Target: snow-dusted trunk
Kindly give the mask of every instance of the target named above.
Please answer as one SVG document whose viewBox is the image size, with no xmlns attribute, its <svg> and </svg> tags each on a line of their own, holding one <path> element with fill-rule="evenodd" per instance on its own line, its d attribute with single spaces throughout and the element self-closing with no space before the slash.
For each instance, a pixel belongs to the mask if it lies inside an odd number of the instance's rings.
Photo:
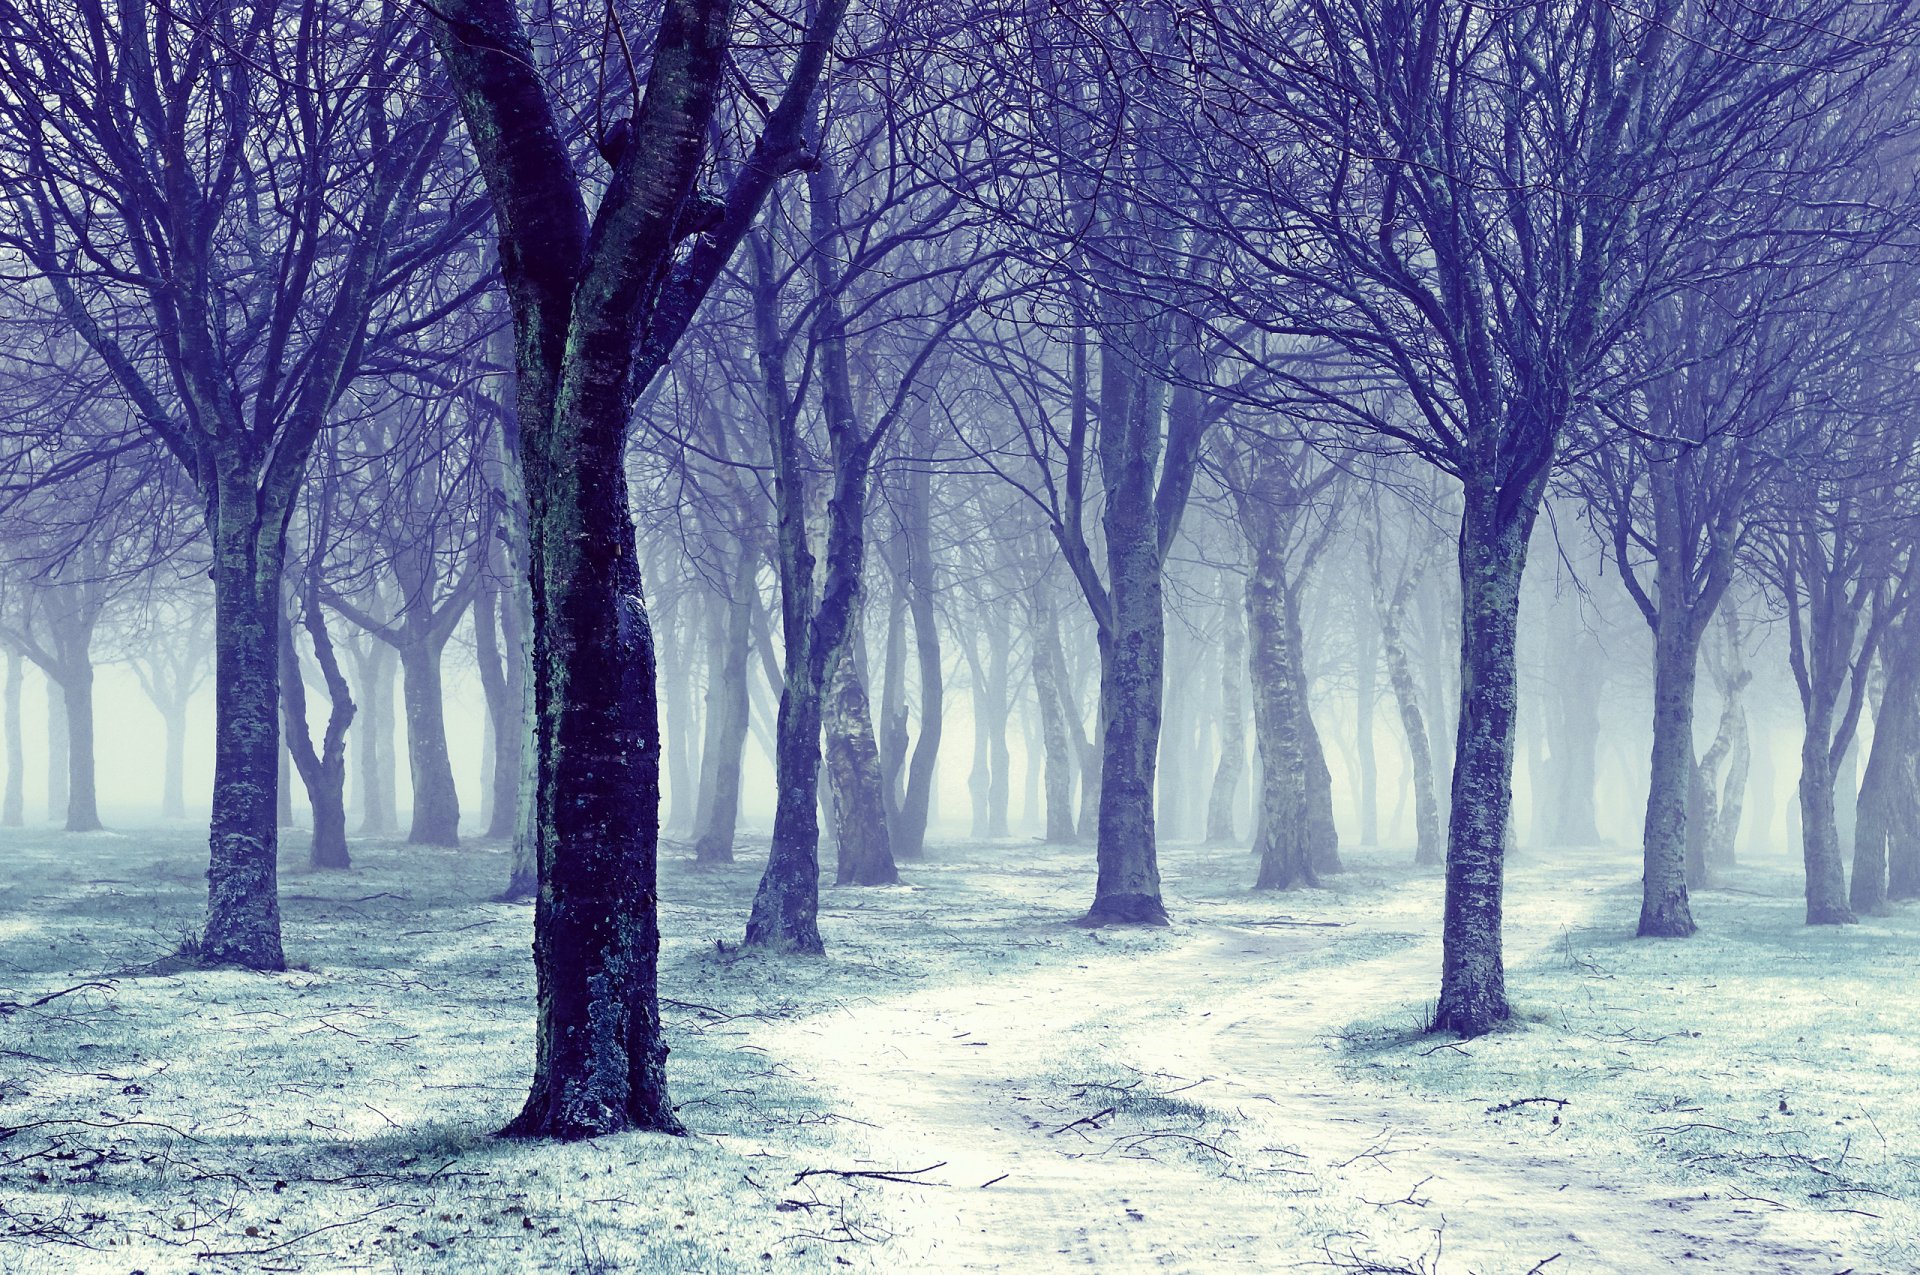
<svg viewBox="0 0 1920 1275">
<path fill-rule="evenodd" d="M 412 787 L 412 810 L 408 840 L 412 845 L 457 846 L 459 842 L 459 803 L 449 753 L 445 727 L 441 645 L 429 636 L 401 645 L 399 655 L 402 674 L 402 693 Z"/>
<path fill-rule="evenodd" d="M 1856 920 L 1848 901 L 1839 830 L 1835 813 L 1835 780 L 1828 741 L 1832 739 L 1832 710 L 1816 705 L 1809 709 L 1801 753 L 1802 768 L 1798 786 L 1800 796 L 1807 925 L 1846 924 Z"/>
<path fill-rule="evenodd" d="M 1497 484 L 1467 483 L 1459 540 L 1459 572 L 1462 594 L 1460 715 L 1457 729 L 1448 832 L 1441 988 L 1432 1028 L 1468 1036 L 1480 1035 L 1510 1016 L 1505 992 L 1501 928 L 1505 839 L 1511 815 L 1514 731 L 1517 713 L 1516 642 L 1520 593 L 1529 536 L 1540 496 L 1536 483 L 1519 492 L 1503 492 Z"/>
<path fill-rule="evenodd" d="M 1107 534 L 1110 628 L 1101 633 L 1101 714 L 1105 724 L 1098 815 L 1096 897 L 1085 918 L 1087 923 L 1167 923 L 1161 898 L 1154 805 L 1155 769 L 1161 724 L 1164 635 L 1162 563 L 1156 545 L 1151 502 L 1138 492 L 1110 494 L 1103 519 Z"/>
<path fill-rule="evenodd" d="M 706 865 L 731 862 L 740 806 L 742 763 L 750 722 L 748 668 L 754 611 L 757 607 L 757 559 L 745 544 L 736 547 L 736 571 L 714 629 L 718 644 L 710 650 L 706 705 L 707 733 L 701 756 L 707 787 L 706 820 L 696 831 L 695 860 Z"/>
<path fill-rule="evenodd" d="M 1247 654 L 1244 590 L 1240 599 L 1232 596 L 1234 590 L 1229 586 L 1223 611 L 1219 692 L 1221 697 L 1219 724 L 1221 750 L 1209 793 L 1205 834 L 1207 842 L 1228 843 L 1235 839 L 1240 789 L 1246 778 L 1247 760 L 1243 703 Z"/>
<path fill-rule="evenodd" d="M 1641 937 L 1688 937 L 1696 931 L 1688 900 L 1687 852 L 1689 813 L 1691 790 L 1697 781 L 1693 744 L 1693 711 L 1699 644 L 1687 614 L 1677 607 L 1662 607 L 1654 633 L 1654 713 L 1649 796 L 1645 816 L 1643 842 L 1643 898 L 1637 931 Z"/>
<path fill-rule="evenodd" d="M 1255 849 L 1261 860 L 1256 889 L 1284 889 L 1317 883 L 1311 840 L 1311 813 L 1308 786 L 1308 761 L 1301 730 L 1305 717 L 1291 647 L 1296 635 L 1286 613 L 1283 551 L 1277 536 L 1248 527 L 1254 555 L 1246 590 L 1249 672 L 1253 693 L 1255 732 L 1260 761 L 1259 804 Z"/>
<path fill-rule="evenodd" d="M 278 780 L 280 762 L 278 653 L 281 618 L 279 583 L 284 546 L 284 522 L 262 527 L 255 522 L 256 497 L 250 482 L 233 490 L 223 484 L 207 520 L 212 526 L 215 612 L 215 762 L 211 815 L 208 913 L 198 955 L 209 963 L 272 970 L 284 969 L 277 890 Z"/>
<path fill-rule="evenodd" d="M 891 848 L 879 756 L 856 639 L 845 644 L 830 681 L 823 710 L 826 761 L 837 836 L 836 884 L 895 885 L 899 879 Z"/>
<path fill-rule="evenodd" d="M 0 826 L 19 827 L 24 823 L 25 764 L 22 722 L 22 696 L 24 676 L 24 661 L 17 651 L 8 648 L 4 693 L 4 739 L 7 756 L 4 792 L 0 797 Z"/>
</svg>

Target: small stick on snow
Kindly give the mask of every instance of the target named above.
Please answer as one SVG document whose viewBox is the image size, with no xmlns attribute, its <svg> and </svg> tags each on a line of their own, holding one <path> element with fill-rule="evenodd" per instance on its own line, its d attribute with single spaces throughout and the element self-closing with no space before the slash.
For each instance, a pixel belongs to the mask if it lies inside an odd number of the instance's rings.
<svg viewBox="0 0 1920 1275">
<path fill-rule="evenodd" d="M 795 1185 L 812 1176 L 835 1176 L 846 1180 L 861 1179 L 888 1181 L 914 1185 L 945 1185 L 917 1180 L 918 1176 L 945 1166 L 946 1162 L 942 1161 L 919 1169 L 887 1170 L 842 1170 L 826 1168 L 804 1170 L 795 1176 L 790 1185 Z"/>
</svg>

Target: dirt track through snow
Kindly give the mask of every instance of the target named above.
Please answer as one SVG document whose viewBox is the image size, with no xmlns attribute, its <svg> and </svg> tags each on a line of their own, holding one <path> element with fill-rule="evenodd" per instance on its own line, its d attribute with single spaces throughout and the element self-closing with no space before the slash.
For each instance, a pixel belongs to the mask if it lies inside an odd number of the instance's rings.
<svg viewBox="0 0 1920 1275">
<path fill-rule="evenodd" d="M 1259 927 L 1202 921 L 1183 924 L 1162 950 L 1149 954 L 1091 951 L 1065 978 L 1057 968 L 943 988 L 782 1024 L 765 1042 L 820 1088 L 836 1092 L 881 1130 L 903 1170 L 941 1164 L 920 1179 L 943 1184 L 913 1191 L 916 1236 L 930 1268 L 949 1270 L 1243 1270 L 1308 1269 L 1580 1275 L 1678 1270 L 1793 1275 L 1846 1268 L 1838 1249 L 1775 1230 L 1764 1206 L 1737 1195 L 1622 1174 L 1627 1161 L 1586 1156 L 1556 1134 L 1550 1103 L 1524 1128 L 1486 1118 L 1484 1106 L 1355 1092 L 1333 1067 L 1329 1038 L 1357 1016 L 1398 1004 L 1417 1014 L 1439 965 L 1437 942 L 1395 933 L 1371 916 L 1344 927 Z M 1135 1069 L 1158 1090 L 1207 1107 L 1235 1134 L 1231 1149 L 1172 1120 L 1141 1123 L 1101 1109 L 1106 1088 L 1062 1082 L 1058 1068 L 1092 1049 Z M 1510 919 L 1510 958 L 1558 932 L 1569 882 L 1557 881 L 1558 911 L 1521 891 Z M 1276 1225 L 1275 1210 L 1294 1210 L 1293 1225 Z"/>
</svg>

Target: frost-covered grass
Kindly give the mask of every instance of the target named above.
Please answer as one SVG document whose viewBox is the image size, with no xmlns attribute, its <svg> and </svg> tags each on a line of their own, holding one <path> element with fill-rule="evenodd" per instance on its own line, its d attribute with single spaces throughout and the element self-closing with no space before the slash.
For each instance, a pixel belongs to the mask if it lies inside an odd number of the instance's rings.
<svg viewBox="0 0 1920 1275">
<path fill-rule="evenodd" d="M 1582 909 L 1566 909 L 1564 924 L 1530 953 L 1509 948 L 1509 981 L 1517 1017 L 1510 1029 L 1448 1048 L 1421 1034 L 1420 1006 L 1362 1019 L 1341 1031 L 1346 1074 L 1371 1091 L 1415 1094 L 1485 1121 L 1502 1138 L 1570 1143 L 1581 1155 L 1614 1161 L 1614 1173 L 1649 1175 L 1741 1202 L 1791 1233 L 1842 1239 L 1861 1270 L 1920 1271 L 1920 997 L 1915 997 L 1920 914 L 1910 909 L 1848 927 L 1806 927 L 1800 877 L 1783 867 L 1736 869 L 1694 899 L 1700 932 L 1688 941 L 1633 938 L 1639 883 L 1594 884 L 1611 862 L 1588 851 L 1536 857 L 1522 888 L 1536 894 L 1558 857 L 1561 877 L 1590 900 Z"/>
<path fill-rule="evenodd" d="M 1256 895 L 1244 850 L 1172 846 L 1163 855 L 1173 927 L 1094 932 L 1071 926 L 1091 891 L 1091 850 L 1020 843 L 940 845 L 895 888 L 828 890 L 822 912 L 827 959 L 764 959 L 736 949 L 761 859 L 698 872 L 676 848 L 663 854 L 663 973 L 673 1094 L 692 1137 L 629 1135 L 566 1146 L 490 1137 L 519 1106 L 531 1053 L 530 907 L 490 901 L 506 872 L 502 852 L 357 843 L 352 873 L 308 874 L 294 835 L 281 881 L 290 972 L 272 976 L 186 968 L 168 957 L 201 920 L 205 842 L 180 832 L 71 836 L 42 832 L 0 837 L 0 1002 L 69 994 L 0 1016 L 0 1271 L 733 1271 L 978 1269 L 1521 1271 L 1560 1251 L 1546 1272 L 1660 1269 L 1636 1241 L 1692 1196 L 1712 1194 L 1739 1216 L 1703 1213 L 1661 1255 L 1719 1236 L 1718 1270 L 1814 1270 L 1784 1236 L 1838 1234 L 1859 1271 L 1911 1269 L 1920 1067 L 1908 973 L 1920 934 L 1910 914 L 1839 932 L 1800 927 L 1795 878 L 1753 871 L 1700 901 L 1701 937 L 1685 943 L 1634 943 L 1632 859 L 1621 854 L 1526 855 L 1510 892 L 1510 983 L 1521 1018 L 1512 1030 L 1456 1047 L 1414 1034 L 1437 967 L 1438 882 L 1394 854 L 1364 853 L 1325 890 Z"/>
</svg>

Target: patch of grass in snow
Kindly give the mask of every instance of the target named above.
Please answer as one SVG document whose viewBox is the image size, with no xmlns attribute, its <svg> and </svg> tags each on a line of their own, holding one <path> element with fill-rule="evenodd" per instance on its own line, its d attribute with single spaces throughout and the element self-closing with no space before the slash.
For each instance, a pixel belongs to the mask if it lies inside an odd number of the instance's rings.
<svg viewBox="0 0 1920 1275">
<path fill-rule="evenodd" d="M 1694 898 L 1700 933 L 1686 941 L 1632 938 L 1638 886 L 1623 885 L 1599 899 L 1599 923 L 1566 926 L 1558 941 L 1508 970 L 1517 1019 L 1505 1029 L 1466 1043 L 1421 1034 L 1422 1024 L 1406 1011 L 1350 1024 L 1341 1038 L 1344 1069 L 1367 1087 L 1431 1096 L 1523 1137 L 1574 1141 L 1589 1155 L 1622 1154 L 1676 1181 L 1746 1199 L 1753 1209 L 1794 1216 L 1804 1229 L 1849 1235 L 1887 1269 L 1920 1269 L 1920 1107 L 1910 1096 L 1920 1069 L 1920 1006 L 1913 994 L 1913 954 L 1920 945 L 1920 913 L 1910 909 L 1848 927 L 1806 927 L 1798 878 L 1786 872 L 1744 869 Z"/>
</svg>

